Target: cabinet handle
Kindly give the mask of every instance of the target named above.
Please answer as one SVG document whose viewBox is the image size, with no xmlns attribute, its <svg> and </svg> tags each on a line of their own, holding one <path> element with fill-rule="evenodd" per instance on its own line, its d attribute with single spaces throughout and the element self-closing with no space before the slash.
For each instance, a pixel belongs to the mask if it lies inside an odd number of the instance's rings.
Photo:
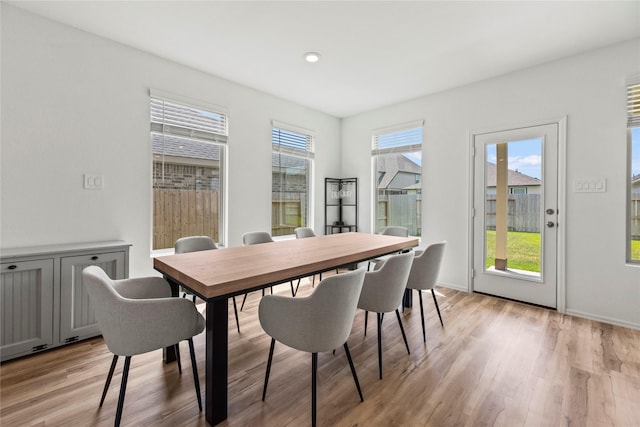
<svg viewBox="0 0 640 427">
<path fill-rule="evenodd" d="M 96 255 L 95 255 L 91 257 L 91 260 L 95 261 L 99 259 L 100 258 Z"/>
<path fill-rule="evenodd" d="M 7 267 L 9 270 L 13 270 L 17 268 L 17 265 L 11 265 Z"/>
</svg>

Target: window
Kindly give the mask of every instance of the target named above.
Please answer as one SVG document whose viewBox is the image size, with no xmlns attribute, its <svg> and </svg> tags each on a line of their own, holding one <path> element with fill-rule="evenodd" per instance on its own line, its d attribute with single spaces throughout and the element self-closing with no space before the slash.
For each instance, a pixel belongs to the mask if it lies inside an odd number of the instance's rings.
<svg viewBox="0 0 640 427">
<path fill-rule="evenodd" d="M 628 85 L 627 96 L 628 126 L 629 173 L 628 194 L 628 226 L 627 259 L 631 262 L 640 263 L 640 83 Z"/>
<path fill-rule="evenodd" d="M 310 190 L 312 162 L 314 157 L 313 144 L 314 140 L 312 132 L 273 121 L 272 133 L 272 236 L 293 235 L 295 228 L 310 225 Z"/>
<path fill-rule="evenodd" d="M 151 107 L 151 135 L 153 162 L 152 172 L 153 192 L 153 225 L 152 250 L 172 248 L 178 238 L 193 235 L 204 235 L 212 237 L 214 241 L 222 243 L 221 232 L 223 228 L 223 177 L 225 153 L 227 138 L 227 115 L 213 107 L 196 106 L 168 99 L 156 92 L 152 92 L 150 101 Z"/>
<path fill-rule="evenodd" d="M 373 176 L 377 177 L 377 187 L 375 191 L 375 232 L 380 232 L 387 226 L 399 226 L 408 227 L 410 236 L 421 236 L 422 162 L 422 132 L 423 122 L 422 121 L 374 131 L 372 149 Z"/>
</svg>

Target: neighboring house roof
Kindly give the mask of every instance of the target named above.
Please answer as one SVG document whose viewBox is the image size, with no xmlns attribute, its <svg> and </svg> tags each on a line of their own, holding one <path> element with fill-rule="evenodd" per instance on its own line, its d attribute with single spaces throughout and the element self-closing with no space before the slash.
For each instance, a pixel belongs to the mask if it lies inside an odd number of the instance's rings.
<svg viewBox="0 0 640 427">
<path fill-rule="evenodd" d="M 417 182 L 417 183 L 404 187 L 403 190 L 420 190 L 422 189 L 422 185 L 421 182 Z"/>
<path fill-rule="evenodd" d="M 290 168 L 301 169 L 305 169 L 307 160 L 303 158 L 289 155 L 284 155 L 284 153 L 281 157 L 278 153 L 272 152 L 272 167 Z"/>
<path fill-rule="evenodd" d="M 186 141 L 179 138 L 163 135 L 157 134 L 152 134 L 152 150 L 154 154 L 176 157 L 181 157 L 201 159 L 216 160 L 220 160 L 220 147 L 216 144 L 208 143 L 190 139 Z"/>
<path fill-rule="evenodd" d="M 508 186 L 512 187 L 519 186 L 541 186 L 541 180 L 537 178 L 526 175 L 517 171 L 509 170 L 508 171 Z M 496 187 L 496 165 L 487 161 L 486 174 L 487 172 L 486 183 L 487 187 Z"/>
<path fill-rule="evenodd" d="M 219 145 L 191 139 L 187 141 L 175 137 L 167 136 L 163 137 L 159 134 L 153 134 L 152 141 L 152 148 L 153 154 L 187 158 L 214 160 L 220 160 L 220 149 Z M 272 165 L 284 168 L 304 168 L 306 164 L 306 159 L 289 155 L 284 155 L 280 156 L 276 153 L 272 153 Z"/>
<path fill-rule="evenodd" d="M 398 153 L 399 154 L 390 154 L 379 156 L 377 164 L 378 168 L 378 171 L 384 174 L 378 185 L 378 189 L 386 189 L 390 184 L 398 173 L 402 172 L 415 174 L 417 175 L 421 175 L 422 171 L 420 166 L 402 154 Z"/>
</svg>

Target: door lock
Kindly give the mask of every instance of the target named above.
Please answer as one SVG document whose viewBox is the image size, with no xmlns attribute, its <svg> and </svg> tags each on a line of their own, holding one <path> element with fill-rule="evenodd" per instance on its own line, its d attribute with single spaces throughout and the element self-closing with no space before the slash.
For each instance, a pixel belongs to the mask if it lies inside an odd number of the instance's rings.
<svg viewBox="0 0 640 427">
<path fill-rule="evenodd" d="M 546 214 L 551 215 L 552 215 L 556 212 L 554 211 L 556 210 L 550 208 L 546 209 Z"/>
</svg>

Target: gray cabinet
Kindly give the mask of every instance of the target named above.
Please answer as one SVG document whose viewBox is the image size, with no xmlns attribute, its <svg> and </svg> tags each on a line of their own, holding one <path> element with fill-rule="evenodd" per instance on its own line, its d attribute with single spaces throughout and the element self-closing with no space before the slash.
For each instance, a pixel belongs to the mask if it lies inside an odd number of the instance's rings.
<svg viewBox="0 0 640 427">
<path fill-rule="evenodd" d="M 83 255 L 61 257 L 60 306 L 60 338 L 64 343 L 72 342 L 101 334 L 96 321 L 94 312 L 82 282 L 82 270 L 86 267 L 92 265 L 100 266 L 112 279 L 121 279 L 126 277 L 125 270 L 125 261 L 126 255 L 125 251 L 109 252 L 96 251 Z"/>
<path fill-rule="evenodd" d="M 54 287 L 52 259 L 45 259 L 1 264 L 0 286 L 1 328 L 0 354 L 3 361 L 6 355 L 19 354 L 26 354 L 49 347 L 53 344 L 53 295 Z"/>
<path fill-rule="evenodd" d="M 113 279 L 128 278 L 129 244 L 122 241 L 101 242 L 6 249 L 0 250 L 0 306 L 2 310 L 0 332 L 0 360 L 7 360 L 95 336 L 100 334 L 91 303 L 82 284 L 82 269 L 90 265 L 99 265 Z"/>
</svg>

